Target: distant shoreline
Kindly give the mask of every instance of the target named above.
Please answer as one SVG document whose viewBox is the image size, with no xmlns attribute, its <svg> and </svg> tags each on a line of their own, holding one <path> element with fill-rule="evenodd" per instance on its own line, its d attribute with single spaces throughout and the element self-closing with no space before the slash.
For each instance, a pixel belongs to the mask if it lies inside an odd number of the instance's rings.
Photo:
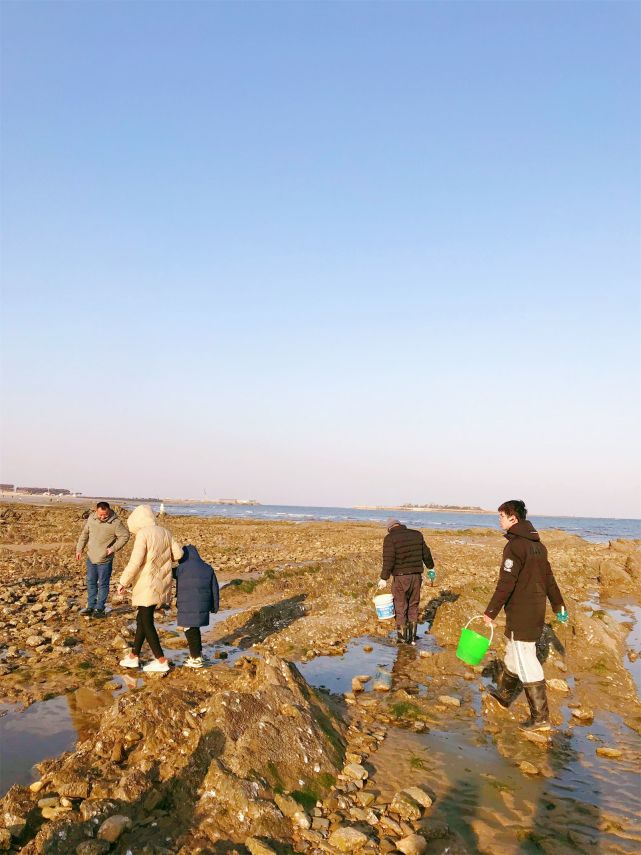
<svg viewBox="0 0 641 855">
<path fill-rule="evenodd" d="M 493 514 L 497 512 L 479 508 L 441 507 L 437 508 L 425 506 L 353 506 L 354 510 L 396 511 L 407 513 L 417 512 L 424 513 L 446 513 L 450 514 L 454 513 L 467 514 Z"/>
</svg>

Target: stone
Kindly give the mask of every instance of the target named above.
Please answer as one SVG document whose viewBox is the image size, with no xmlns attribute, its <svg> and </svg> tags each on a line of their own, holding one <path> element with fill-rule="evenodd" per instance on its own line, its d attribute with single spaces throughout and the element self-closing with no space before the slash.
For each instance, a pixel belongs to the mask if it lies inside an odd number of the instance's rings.
<svg viewBox="0 0 641 855">
<path fill-rule="evenodd" d="M 418 834 L 411 834 L 396 843 L 396 849 L 403 853 L 406 855 L 423 855 L 427 847 L 427 843 L 424 837 Z"/>
<path fill-rule="evenodd" d="M 282 813 L 286 816 L 291 818 L 301 811 L 301 806 L 292 796 L 276 793 L 274 797 L 274 800 Z"/>
<path fill-rule="evenodd" d="M 520 735 L 524 738 L 531 742 L 535 744 L 546 746 L 550 743 L 550 738 L 544 734 L 534 731 L 522 731 Z"/>
<path fill-rule="evenodd" d="M 30 791 L 34 793 L 38 793 L 42 788 L 44 786 L 44 782 L 42 780 L 38 780 L 29 785 L 29 787 Z"/>
<path fill-rule="evenodd" d="M 397 815 L 402 819 L 410 821 L 416 821 L 420 819 L 422 815 L 422 809 L 420 804 L 411 796 L 404 791 L 400 791 L 395 794 L 388 811 Z"/>
<path fill-rule="evenodd" d="M 293 824 L 298 828 L 306 830 L 310 829 L 311 825 L 311 821 L 305 811 L 300 808 L 291 818 Z"/>
<path fill-rule="evenodd" d="M 351 688 L 352 692 L 356 693 L 364 691 L 364 686 L 358 677 L 353 677 L 351 683 Z"/>
<path fill-rule="evenodd" d="M 245 840 L 245 847 L 250 850 L 251 855 L 277 855 L 276 851 L 270 846 L 256 837 L 250 837 Z"/>
<path fill-rule="evenodd" d="M 79 798 L 86 799 L 90 791 L 90 783 L 85 779 L 71 775 L 61 775 L 54 778 L 55 789 L 60 796 L 65 796 L 69 798 Z"/>
<path fill-rule="evenodd" d="M 450 696 L 442 695 L 438 697 L 439 704 L 440 703 L 447 706 L 456 707 L 461 707 L 461 701 L 457 698 Z"/>
<path fill-rule="evenodd" d="M 382 814 L 379 819 L 379 823 L 386 828 L 391 832 L 400 838 L 403 834 L 403 831 L 399 823 L 390 817 L 384 814 Z"/>
<path fill-rule="evenodd" d="M 372 652 L 373 650 L 373 646 L 369 644 L 367 644 L 363 646 L 363 651 L 367 653 Z"/>
<path fill-rule="evenodd" d="M 373 804 L 376 798 L 374 794 L 370 792 L 361 791 L 356 794 L 356 800 L 360 803 L 362 807 L 366 808 Z"/>
<path fill-rule="evenodd" d="M 584 721 L 589 722 L 593 720 L 594 714 L 592 710 L 582 707 L 577 708 L 573 708 L 571 711 L 572 716 L 580 721 Z"/>
<path fill-rule="evenodd" d="M 368 772 L 363 766 L 357 763 L 350 763 L 343 768 L 343 774 L 347 777 L 353 780 L 366 780 L 368 777 Z"/>
<path fill-rule="evenodd" d="M 600 756 L 612 759 L 617 759 L 623 756 L 623 752 L 622 750 L 605 746 L 601 746 L 596 749 L 596 754 Z"/>
<path fill-rule="evenodd" d="M 408 795 L 421 805 L 421 806 L 426 809 L 432 806 L 432 800 L 428 793 L 427 793 L 419 787 L 412 787 L 406 788 L 401 792 Z"/>
<path fill-rule="evenodd" d="M 113 815 L 103 822 L 98 831 L 97 837 L 112 843 L 118 840 L 124 831 L 132 828 L 132 819 L 123 815 Z"/>
<path fill-rule="evenodd" d="M 116 810 L 118 806 L 116 802 L 108 799 L 89 799 L 82 802 L 79 809 L 83 821 L 93 821 L 97 824 L 101 822 Z"/>
<path fill-rule="evenodd" d="M 536 775 L 540 774 L 539 769 L 533 764 L 528 761 L 522 761 L 519 765 L 520 770 L 526 774 L 532 775 Z"/>
<path fill-rule="evenodd" d="M 342 852 L 353 852 L 363 847 L 368 841 L 367 836 L 363 833 L 354 828 L 343 826 L 337 829 L 330 835 L 329 840 L 330 845 L 335 847 Z"/>
<path fill-rule="evenodd" d="M 8 829 L 4 828 L 0 828 L 0 850 L 6 851 L 10 849 L 11 845 L 11 834 Z"/>
<path fill-rule="evenodd" d="M 110 844 L 105 840 L 87 840 L 79 844 L 76 848 L 76 855 L 104 855 L 110 850 Z"/>
<path fill-rule="evenodd" d="M 570 689 L 569 685 L 565 680 L 557 678 L 553 678 L 546 681 L 548 687 L 554 691 L 562 693 L 569 693 Z"/>
<path fill-rule="evenodd" d="M 53 807 L 57 807 L 59 804 L 59 800 L 57 796 L 52 797 L 46 797 L 41 799 L 37 802 L 38 808 Z"/>
<path fill-rule="evenodd" d="M 328 831 L 330 826 L 330 822 L 328 819 L 321 817 L 315 817 L 312 821 L 312 829 L 319 831 Z"/>
</svg>

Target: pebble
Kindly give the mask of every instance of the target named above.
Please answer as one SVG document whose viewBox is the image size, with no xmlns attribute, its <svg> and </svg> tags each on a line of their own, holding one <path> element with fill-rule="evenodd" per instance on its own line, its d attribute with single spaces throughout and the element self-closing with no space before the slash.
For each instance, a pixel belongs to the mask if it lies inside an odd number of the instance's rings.
<svg viewBox="0 0 641 855">
<path fill-rule="evenodd" d="M 536 775 L 540 774 L 539 769 L 533 764 L 528 761 L 522 761 L 519 765 L 520 770 L 525 773 L 531 775 Z"/>
<path fill-rule="evenodd" d="M 608 758 L 615 759 L 619 758 L 623 756 L 623 750 L 604 746 L 596 748 L 596 754 L 600 756 Z"/>
<path fill-rule="evenodd" d="M 415 821 L 421 818 L 422 814 L 422 810 L 420 804 L 410 795 L 406 791 L 396 792 L 389 808 L 390 812 L 396 814 L 402 819 L 411 821 Z"/>
<path fill-rule="evenodd" d="M 456 707 L 461 707 L 461 702 L 458 698 L 451 696 L 442 695 L 438 697 L 439 703 L 449 706 Z"/>
<path fill-rule="evenodd" d="M 541 733 L 533 731 L 522 731 L 521 734 L 524 738 L 536 744 L 543 745 L 548 745 L 549 741 L 549 737 Z"/>
<path fill-rule="evenodd" d="M 42 788 L 44 786 L 44 782 L 42 780 L 38 780 L 29 785 L 29 787 L 30 791 L 34 793 L 38 793 Z"/>
<path fill-rule="evenodd" d="M 403 838 L 396 843 L 396 849 L 405 854 L 406 855 L 423 855 L 427 847 L 427 842 L 423 836 L 416 834 L 411 834 Z"/>
<path fill-rule="evenodd" d="M 592 721 L 594 717 L 593 711 L 587 708 L 579 707 L 571 710 L 572 716 L 580 721 Z"/>
<path fill-rule="evenodd" d="M 570 690 L 569 686 L 565 680 L 560 679 L 556 678 L 553 678 L 546 681 L 548 687 L 553 690 L 559 692 L 564 693 L 568 693 Z"/>
<path fill-rule="evenodd" d="M 423 790 L 419 787 L 414 786 L 403 789 L 402 793 L 408 795 L 424 808 L 429 808 L 432 804 L 432 798 Z"/>
<path fill-rule="evenodd" d="M 373 646 L 369 644 L 365 644 L 367 645 L 364 645 L 363 650 L 364 652 L 369 653 L 373 651 Z"/>
</svg>

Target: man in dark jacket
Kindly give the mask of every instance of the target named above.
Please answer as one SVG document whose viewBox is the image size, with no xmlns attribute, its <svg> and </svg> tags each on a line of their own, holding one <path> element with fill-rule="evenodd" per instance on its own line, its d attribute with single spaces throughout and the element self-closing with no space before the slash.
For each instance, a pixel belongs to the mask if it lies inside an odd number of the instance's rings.
<svg viewBox="0 0 641 855">
<path fill-rule="evenodd" d="M 507 645 L 505 660 L 495 688 L 489 692 L 502 707 L 508 708 L 524 688 L 530 709 L 531 717 L 520 725 L 525 729 L 549 729 L 549 715 L 543 670 L 536 656 L 536 643 L 542 635 L 548 598 L 560 622 L 567 622 L 567 611 L 548 559 L 546 547 L 542 544 L 538 533 L 526 518 L 527 510 L 522 500 L 509 500 L 499 507 L 499 522 L 507 540 L 504 550 L 498 583 L 484 615 L 486 624 L 491 625 L 501 609 L 505 608 Z"/>
<path fill-rule="evenodd" d="M 383 541 L 383 565 L 378 587 L 384 588 L 388 579 L 393 575 L 392 590 L 396 617 L 397 639 L 399 643 L 405 642 L 415 644 L 423 568 L 423 564 L 429 569 L 434 569 L 434 562 L 430 551 L 420 531 L 409 529 L 398 520 L 391 518 L 386 522 L 388 532 Z"/>
</svg>

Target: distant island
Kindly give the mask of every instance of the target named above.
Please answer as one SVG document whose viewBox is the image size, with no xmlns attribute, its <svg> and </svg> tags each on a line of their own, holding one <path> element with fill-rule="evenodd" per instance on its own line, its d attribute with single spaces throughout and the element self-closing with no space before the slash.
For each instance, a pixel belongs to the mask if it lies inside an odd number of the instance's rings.
<svg viewBox="0 0 641 855">
<path fill-rule="evenodd" d="M 362 510 L 411 511 L 426 512 L 445 512 L 468 513 L 494 513 L 478 506 L 443 505 L 431 503 L 429 504 L 422 504 L 404 503 L 404 504 L 393 506 L 355 506 L 355 509 Z"/>
</svg>

